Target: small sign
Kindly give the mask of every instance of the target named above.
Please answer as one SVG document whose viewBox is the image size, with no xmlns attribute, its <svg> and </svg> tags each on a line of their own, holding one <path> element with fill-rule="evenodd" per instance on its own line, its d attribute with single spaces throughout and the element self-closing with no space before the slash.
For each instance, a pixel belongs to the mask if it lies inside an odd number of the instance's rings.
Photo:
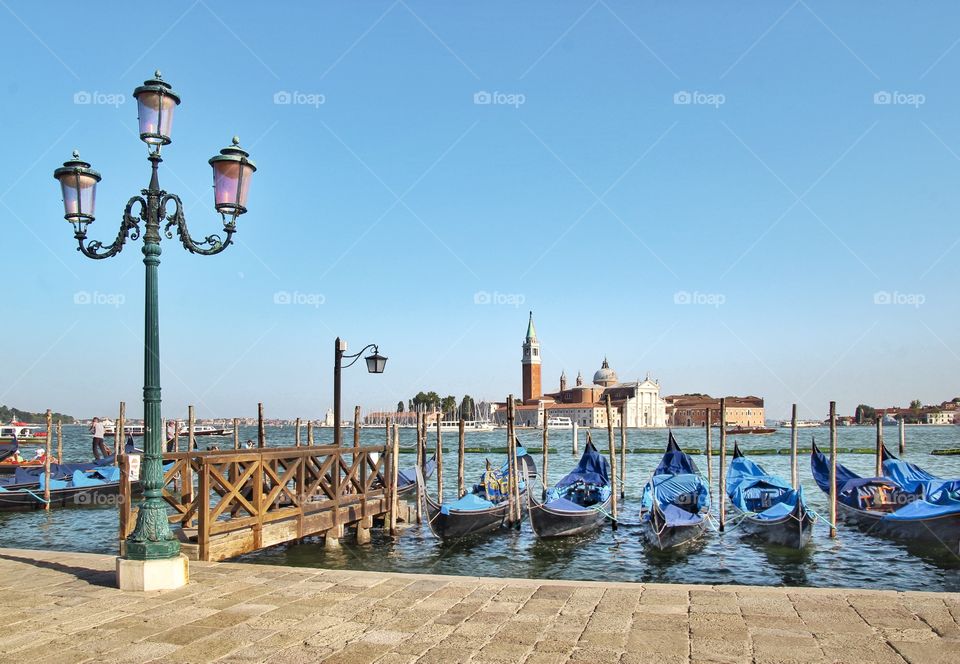
<svg viewBox="0 0 960 664">
<path fill-rule="evenodd" d="M 137 454 L 128 455 L 128 479 L 131 481 L 139 481 L 142 455 Z"/>
</svg>

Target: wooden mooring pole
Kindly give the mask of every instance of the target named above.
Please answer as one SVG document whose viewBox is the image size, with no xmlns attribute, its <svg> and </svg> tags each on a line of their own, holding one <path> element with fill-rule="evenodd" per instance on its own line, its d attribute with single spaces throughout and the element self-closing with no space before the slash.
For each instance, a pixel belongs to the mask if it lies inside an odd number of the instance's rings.
<svg viewBox="0 0 960 664">
<path fill-rule="evenodd" d="M 361 413 L 361 407 L 357 405 L 354 410 L 353 433 L 353 447 L 355 448 L 360 446 L 361 425 L 360 421 Z"/>
<path fill-rule="evenodd" d="M 719 512 L 719 519 L 718 528 L 721 533 L 725 530 L 726 512 L 726 439 L 727 435 L 726 431 L 727 425 L 725 397 L 720 399 L 720 439 L 719 462 L 719 485 L 718 490 Z"/>
<path fill-rule="evenodd" d="M 572 430 L 572 454 L 574 457 L 578 456 L 578 423 L 573 421 Z"/>
<path fill-rule="evenodd" d="M 233 445 L 235 450 L 240 449 L 239 430 L 239 422 L 238 418 L 233 418 L 232 422 L 233 426 Z"/>
<path fill-rule="evenodd" d="M 514 448 L 515 439 L 514 434 L 514 415 L 513 394 L 508 395 L 507 410 L 507 435 L 508 439 L 507 444 L 508 470 L 507 486 L 508 498 L 508 526 L 512 526 L 515 520 L 515 509 L 513 485 L 516 478 L 516 472 Z"/>
<path fill-rule="evenodd" d="M 619 476 L 620 482 L 620 496 L 621 500 L 625 500 L 625 488 L 627 481 L 627 472 L 626 457 L 627 443 L 626 420 L 626 404 L 620 410 L 621 419 L 620 422 L 620 435 L 621 439 L 620 454 L 620 472 Z"/>
<path fill-rule="evenodd" d="M 265 447 L 266 438 L 264 424 L 264 412 L 263 403 L 259 401 L 258 406 L 258 447 L 261 448 Z"/>
<path fill-rule="evenodd" d="M 307 446 L 314 447 L 314 424 L 312 420 L 308 420 L 306 430 L 307 428 Z"/>
<path fill-rule="evenodd" d="M 443 503 L 443 458 L 442 435 L 441 427 L 442 423 L 441 412 L 436 412 L 436 453 L 437 493 L 437 499 L 438 503 Z"/>
<path fill-rule="evenodd" d="M 46 409 L 46 446 L 44 462 L 44 510 L 50 510 L 50 468 L 51 440 L 53 435 L 52 420 L 52 414 L 50 409 Z"/>
<path fill-rule="evenodd" d="M 791 441 L 790 446 L 791 468 L 791 486 L 795 489 L 799 488 L 799 474 L 797 454 L 798 446 L 797 411 L 797 404 L 792 404 L 791 429 Z"/>
<path fill-rule="evenodd" d="M 125 440 L 124 435 L 125 431 L 125 402 L 121 401 L 119 405 L 119 416 L 115 428 L 113 466 L 117 464 L 119 452 L 125 448 Z"/>
<path fill-rule="evenodd" d="M 424 456 L 425 452 L 423 438 L 423 413 L 418 412 L 416 416 L 416 468 L 422 477 L 425 463 Z M 422 510 L 423 492 L 423 488 L 422 483 L 418 479 L 416 487 L 416 520 L 417 524 L 422 524 L 423 520 Z"/>
<path fill-rule="evenodd" d="M 707 479 L 708 489 L 712 502 L 713 481 L 712 458 L 712 411 L 708 404 L 706 409 L 705 420 L 706 437 L 705 444 L 705 451 L 707 471 Z"/>
<path fill-rule="evenodd" d="M 191 453 L 196 449 L 195 432 L 195 410 L 193 405 L 188 405 L 188 449 Z M 261 428 L 262 426 L 262 403 L 261 405 Z M 261 448 L 263 445 L 261 442 Z"/>
<path fill-rule="evenodd" d="M 878 477 L 882 476 L 882 458 L 883 436 L 883 416 L 878 414 L 876 418 L 876 431 L 875 454 L 875 471 L 874 476 Z"/>
<path fill-rule="evenodd" d="M 63 443 L 62 420 L 58 420 L 57 425 L 57 457 L 58 463 L 63 463 L 63 449 L 62 445 Z"/>
<path fill-rule="evenodd" d="M 515 512 L 514 517 L 514 526 L 519 530 L 521 526 L 522 517 L 519 485 L 521 469 L 520 471 L 518 452 L 518 441 L 516 435 L 516 422 L 515 403 L 511 402 L 511 407 L 513 425 L 512 430 L 512 449 L 511 456 L 513 468 L 513 482 L 512 491 L 514 508 Z M 524 477 L 526 490 L 531 490 L 526 481 L 526 464 L 524 461 Z"/>
<path fill-rule="evenodd" d="M 837 438 L 836 411 L 836 401 L 831 401 L 829 405 L 830 456 L 830 475 L 829 479 L 830 485 L 829 500 L 830 538 L 836 538 L 837 534 L 836 524 L 837 516 Z"/>
<path fill-rule="evenodd" d="M 607 394 L 605 402 L 608 438 L 608 449 L 610 465 L 611 495 L 611 504 L 612 526 L 615 531 L 617 528 L 618 502 L 617 463 L 616 447 L 613 430 L 613 425 L 611 401 L 610 395 Z"/>
<path fill-rule="evenodd" d="M 542 466 L 542 500 L 545 501 L 549 484 L 548 464 L 549 458 L 549 440 L 546 411 L 544 417 L 542 437 L 542 453 L 543 457 Z M 527 487 L 527 491 L 532 491 L 532 487 Z"/>
<path fill-rule="evenodd" d="M 905 452 L 905 417 L 901 414 L 898 424 L 899 434 L 899 445 L 898 450 L 900 455 L 903 455 Z"/>
<path fill-rule="evenodd" d="M 457 472 L 458 492 L 457 497 L 461 497 L 466 494 L 464 475 L 465 436 L 465 421 L 461 412 L 458 427 L 458 468 Z"/>
<path fill-rule="evenodd" d="M 397 525 L 399 504 L 398 495 L 399 449 L 399 425 L 395 423 L 393 429 L 392 443 L 386 448 L 390 451 L 391 457 L 391 473 L 390 482 L 391 486 L 390 507 L 390 519 L 389 526 L 391 536 L 396 536 L 398 533 Z M 389 432 L 390 428 L 388 423 L 388 438 L 390 438 Z"/>
<path fill-rule="evenodd" d="M 301 447 L 301 419 L 298 417 L 295 422 L 295 447 Z"/>
<path fill-rule="evenodd" d="M 179 442 L 180 428 L 180 424 L 178 419 L 174 420 L 175 425 L 174 434 L 174 452 L 179 452 Z"/>
</svg>

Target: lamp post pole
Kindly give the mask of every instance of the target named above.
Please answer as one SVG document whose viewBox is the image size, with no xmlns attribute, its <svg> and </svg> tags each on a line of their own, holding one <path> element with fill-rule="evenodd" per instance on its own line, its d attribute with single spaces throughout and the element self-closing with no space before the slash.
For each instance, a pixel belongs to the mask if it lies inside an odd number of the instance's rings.
<svg viewBox="0 0 960 664">
<path fill-rule="evenodd" d="M 214 176 L 215 208 L 221 215 L 225 237 L 210 235 L 199 242 L 190 237 L 179 196 L 160 189 L 158 174 L 162 146 L 169 144 L 173 110 L 181 99 L 157 73 L 133 92 L 138 104 L 140 138 L 147 144 L 151 175 L 148 187 L 127 201 L 118 234 L 112 244 L 106 246 L 100 241 L 87 241 L 87 227 L 94 222 L 95 188 L 101 177 L 77 153 L 53 173 L 61 185 L 66 219 L 72 224 L 79 251 L 88 258 L 99 260 L 118 255 L 128 239 L 136 242 L 143 235 L 143 260 L 145 267 L 144 352 L 143 402 L 144 414 L 144 455 L 141 476 L 145 499 L 138 512 L 135 528 L 126 541 L 125 560 L 145 563 L 131 566 L 117 565 L 121 589 L 151 590 L 178 587 L 186 582 L 186 566 L 182 564 L 179 572 L 148 572 L 146 563 L 178 561 L 181 546 L 169 527 L 167 507 L 162 497 L 164 483 L 162 466 L 163 428 L 161 409 L 158 273 L 161 251 L 161 226 L 165 221 L 164 234 L 171 240 L 175 230 L 183 247 L 193 254 L 216 255 L 231 244 L 238 216 L 246 212 L 246 199 L 250 179 L 256 167 L 234 137 L 233 144 L 209 160 Z M 124 569 L 130 577 L 125 583 Z"/>
<path fill-rule="evenodd" d="M 342 369 L 351 367 L 365 351 L 372 349 L 373 353 L 365 358 L 368 372 L 377 374 L 382 373 L 388 358 L 380 355 L 377 344 L 369 344 L 357 353 L 349 355 L 345 353 L 347 349 L 347 342 L 338 337 L 335 341 L 334 380 L 334 445 L 340 448 L 342 435 L 341 428 L 341 379 Z M 343 366 L 343 359 L 352 360 Z"/>
</svg>

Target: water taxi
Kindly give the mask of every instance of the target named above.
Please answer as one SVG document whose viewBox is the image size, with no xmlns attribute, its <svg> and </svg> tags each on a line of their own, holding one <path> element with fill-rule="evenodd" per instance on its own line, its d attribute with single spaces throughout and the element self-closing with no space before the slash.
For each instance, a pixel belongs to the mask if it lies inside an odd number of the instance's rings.
<svg viewBox="0 0 960 664">
<path fill-rule="evenodd" d="M 16 438 L 17 442 L 21 444 L 45 444 L 47 439 L 44 427 L 37 425 L 33 425 L 22 422 L 12 422 L 9 424 L 0 426 L 0 443 L 10 443 Z"/>
<path fill-rule="evenodd" d="M 573 425 L 572 419 L 570 417 L 556 416 L 547 419 L 546 424 L 547 429 L 572 429 Z"/>
</svg>

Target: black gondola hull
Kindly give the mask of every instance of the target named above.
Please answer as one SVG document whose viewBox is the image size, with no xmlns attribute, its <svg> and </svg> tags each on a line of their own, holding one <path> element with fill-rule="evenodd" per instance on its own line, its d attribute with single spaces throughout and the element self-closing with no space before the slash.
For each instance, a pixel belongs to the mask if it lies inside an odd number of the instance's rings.
<svg viewBox="0 0 960 664">
<path fill-rule="evenodd" d="M 816 520 L 813 514 L 802 504 L 797 504 L 791 514 L 776 520 L 766 519 L 760 519 L 746 515 L 731 503 L 731 513 L 742 516 L 737 527 L 747 535 L 761 539 L 771 544 L 798 549 L 802 549 L 808 545 L 812 536 L 813 526 Z"/>
<path fill-rule="evenodd" d="M 50 507 L 116 507 L 116 501 L 109 498 L 119 496 L 119 482 L 97 486 L 57 489 L 50 491 Z M 40 489 L 21 490 L 0 492 L 0 511 L 27 511 L 44 508 L 44 492 Z M 139 490 L 139 483 L 131 484 L 131 491 Z"/>
<path fill-rule="evenodd" d="M 946 546 L 950 551 L 956 554 L 960 553 L 960 513 L 922 519 L 896 520 L 882 519 L 883 514 L 856 509 L 838 501 L 838 518 L 849 524 L 854 525 L 868 534 L 876 535 L 909 543 Z"/>
<path fill-rule="evenodd" d="M 648 513 L 640 515 L 643 526 L 641 533 L 647 544 L 662 551 L 679 548 L 693 543 L 703 536 L 706 531 L 707 525 L 705 518 L 694 524 L 679 526 L 666 526 L 664 514 L 655 504 Z"/>
<path fill-rule="evenodd" d="M 536 536 L 542 538 L 549 538 L 562 537 L 585 534 L 596 530 L 602 526 L 606 519 L 604 512 L 608 511 L 611 499 L 609 498 L 597 509 L 590 509 L 573 511 L 553 509 L 536 500 L 533 496 L 528 495 L 528 509 L 531 526 Z"/>
<path fill-rule="evenodd" d="M 451 510 L 445 515 L 441 510 L 441 505 L 424 493 L 423 500 L 429 526 L 434 535 L 441 539 L 452 539 L 494 532 L 504 527 L 507 518 L 509 506 L 504 502 L 491 508 L 482 510 Z"/>
</svg>

